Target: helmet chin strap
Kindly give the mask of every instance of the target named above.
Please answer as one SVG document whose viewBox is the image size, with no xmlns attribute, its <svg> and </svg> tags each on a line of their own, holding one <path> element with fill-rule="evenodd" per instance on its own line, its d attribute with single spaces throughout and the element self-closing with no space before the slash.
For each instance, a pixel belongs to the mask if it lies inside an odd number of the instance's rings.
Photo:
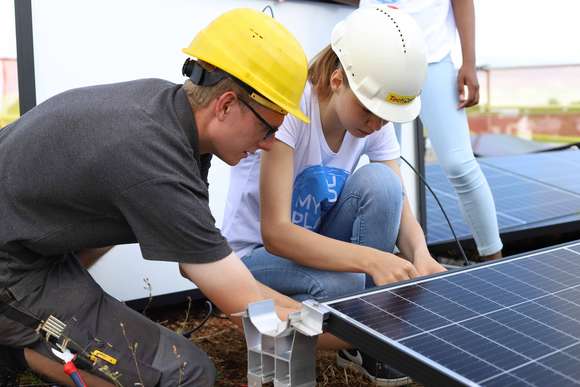
<svg viewBox="0 0 580 387">
<path fill-rule="evenodd" d="M 216 84 L 220 81 L 228 77 L 228 74 L 216 68 L 210 71 L 205 69 L 199 62 L 191 59 L 187 58 L 184 63 L 182 70 L 182 75 L 189 77 L 193 84 L 201 86 L 212 86 Z"/>
<path fill-rule="evenodd" d="M 261 95 L 248 85 L 231 75 L 216 67 L 210 70 L 207 69 L 197 61 L 187 57 L 181 70 L 183 75 L 189 77 L 193 84 L 200 86 L 213 86 L 225 78 L 229 78 L 231 79 L 247 92 L 250 98 L 259 104 L 269 109 L 284 115 L 288 113 L 263 96 Z"/>
</svg>

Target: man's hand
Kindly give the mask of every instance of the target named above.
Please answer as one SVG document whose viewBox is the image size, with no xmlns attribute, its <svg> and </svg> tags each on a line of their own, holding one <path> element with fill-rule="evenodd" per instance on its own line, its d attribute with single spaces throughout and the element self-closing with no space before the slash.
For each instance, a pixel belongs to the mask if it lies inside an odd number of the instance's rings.
<svg viewBox="0 0 580 387">
<path fill-rule="evenodd" d="M 275 306 L 276 312 L 278 316 L 281 320 L 288 320 L 290 314 L 297 312 L 302 308 L 300 308 L 296 309 L 283 307 L 276 303 Z"/>
</svg>

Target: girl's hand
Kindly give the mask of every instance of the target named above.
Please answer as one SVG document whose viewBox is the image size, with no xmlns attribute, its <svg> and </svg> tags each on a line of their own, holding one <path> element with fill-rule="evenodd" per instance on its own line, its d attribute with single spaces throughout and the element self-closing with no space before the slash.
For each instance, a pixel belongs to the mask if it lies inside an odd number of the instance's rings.
<svg viewBox="0 0 580 387">
<path fill-rule="evenodd" d="M 423 276 L 446 271 L 446 269 L 433 258 L 429 255 L 418 257 L 414 258 L 414 265 L 417 272 L 419 276 Z"/>
<path fill-rule="evenodd" d="M 459 97 L 459 102 L 458 109 L 470 107 L 478 104 L 479 100 L 479 85 L 475 66 L 464 65 L 458 70 L 457 81 L 457 85 Z M 465 95 L 465 86 L 467 86 L 467 98 Z"/>
<path fill-rule="evenodd" d="M 369 264 L 367 272 L 373 279 L 374 283 L 378 286 L 381 286 L 390 283 L 411 279 L 417 276 L 418 274 L 415 267 L 408 261 L 393 254 L 374 249 L 369 249 L 370 255 Z"/>
</svg>

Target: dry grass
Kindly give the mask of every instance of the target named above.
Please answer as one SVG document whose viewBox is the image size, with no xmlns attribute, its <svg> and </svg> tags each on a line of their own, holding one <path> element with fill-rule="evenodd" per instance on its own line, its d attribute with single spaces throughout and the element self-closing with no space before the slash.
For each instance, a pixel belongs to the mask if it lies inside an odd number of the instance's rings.
<svg viewBox="0 0 580 387">
<path fill-rule="evenodd" d="M 215 364 L 218 376 L 216 386 L 238 387 L 247 385 L 246 371 L 247 373 L 246 347 L 243 333 L 236 326 L 223 316 L 213 315 L 201 328 L 192 335 L 191 341 L 205 351 Z M 328 386 L 337 387 L 348 386 L 353 387 L 374 385 L 361 375 L 349 370 L 338 368 L 335 363 L 335 351 L 320 351 L 317 355 L 317 386 Z M 187 303 L 176 306 L 149 310 L 148 314 L 150 318 L 175 331 L 185 331 L 194 327 L 202 320 L 205 312 L 204 304 L 195 305 L 189 310 Z M 19 377 L 20 386 L 54 386 L 56 385 L 43 383 L 38 377 L 31 373 L 27 373 Z"/>
<path fill-rule="evenodd" d="M 245 386 L 247 382 L 246 374 L 247 370 L 246 353 L 246 347 L 243 333 L 232 323 L 224 317 L 212 316 L 203 327 L 192 336 L 192 341 L 209 355 L 216 367 L 218 373 L 217 386 Z M 355 387 L 360 386 L 372 386 L 373 384 L 359 374 L 349 370 L 338 368 L 335 362 L 336 353 L 332 351 L 319 351 L 317 355 L 317 386 L 334 386 L 338 387 L 347 386 Z M 185 308 L 181 307 L 181 315 L 160 322 L 174 331 L 184 325 Z M 192 327 L 203 317 L 197 308 L 193 314 L 194 318 L 186 324 Z"/>
</svg>

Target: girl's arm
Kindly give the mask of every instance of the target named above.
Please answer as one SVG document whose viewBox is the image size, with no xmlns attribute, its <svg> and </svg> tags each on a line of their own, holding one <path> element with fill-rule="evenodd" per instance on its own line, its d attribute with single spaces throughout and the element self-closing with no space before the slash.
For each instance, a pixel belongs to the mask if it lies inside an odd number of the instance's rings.
<svg viewBox="0 0 580 387">
<path fill-rule="evenodd" d="M 276 139 L 270 151 L 262 153 L 260 180 L 260 210 L 262 239 L 266 248 L 270 253 L 284 257 L 302 265 L 323 270 L 347 272 L 362 272 L 371 275 L 377 285 L 412 278 L 416 275 L 415 268 L 408 262 L 392 254 L 383 252 L 376 249 L 341 241 L 326 237 L 292 223 L 290 211 L 292 195 L 293 175 L 293 159 L 294 153 L 293 148 Z"/>
<path fill-rule="evenodd" d="M 412 212 L 407 196 L 405 195 L 404 200 L 399 235 L 397 244 L 403 256 L 413 263 L 419 275 L 426 275 L 446 270 L 432 258 L 428 250 L 423 231 Z M 381 161 L 382 163 L 390 167 L 401 179 L 401 184 L 403 184 L 401 176 L 400 168 L 396 160 Z"/>
</svg>

